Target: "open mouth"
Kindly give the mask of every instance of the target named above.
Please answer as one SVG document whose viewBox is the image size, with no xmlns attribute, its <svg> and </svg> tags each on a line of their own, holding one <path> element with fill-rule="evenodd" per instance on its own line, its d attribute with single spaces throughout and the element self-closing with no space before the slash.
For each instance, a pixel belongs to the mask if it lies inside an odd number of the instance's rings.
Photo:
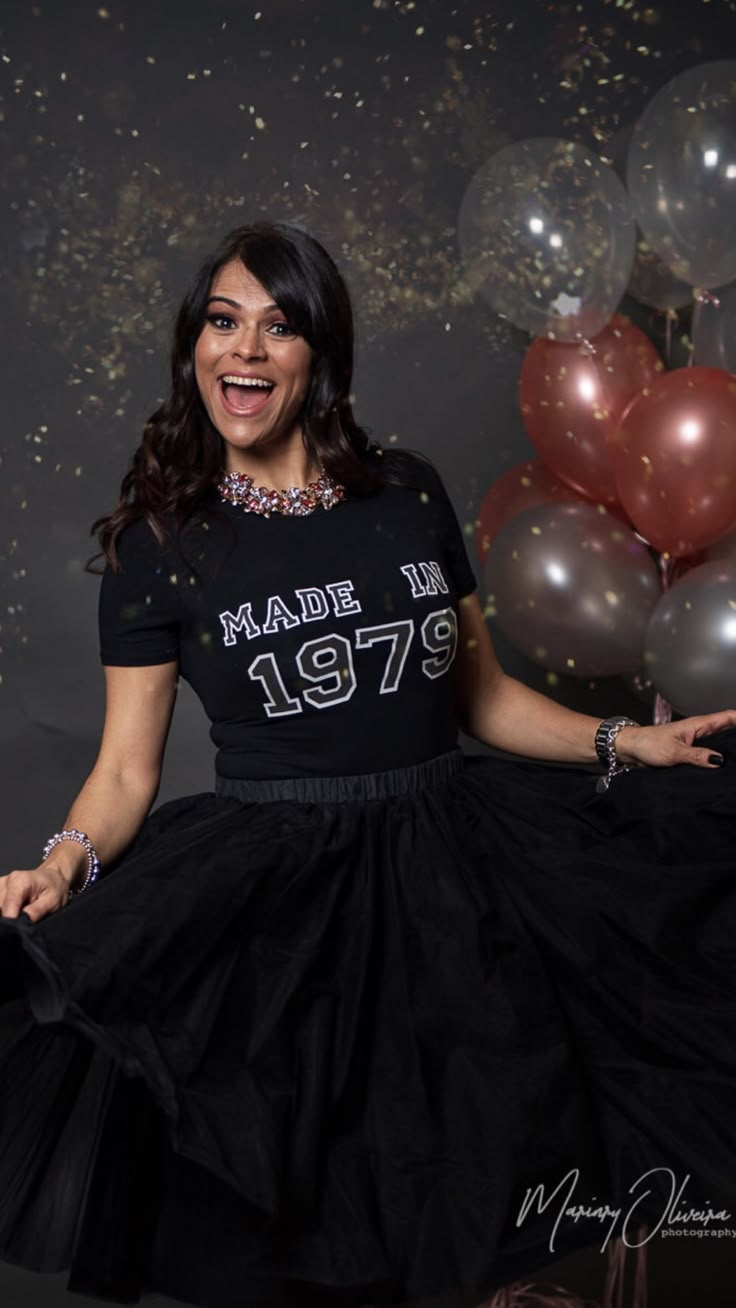
<svg viewBox="0 0 736 1308">
<path fill-rule="evenodd" d="M 236 380 L 231 374 L 220 378 L 219 382 L 224 408 L 234 416 L 251 416 L 261 411 L 267 405 L 276 384 L 265 380 L 240 378 Z"/>
</svg>

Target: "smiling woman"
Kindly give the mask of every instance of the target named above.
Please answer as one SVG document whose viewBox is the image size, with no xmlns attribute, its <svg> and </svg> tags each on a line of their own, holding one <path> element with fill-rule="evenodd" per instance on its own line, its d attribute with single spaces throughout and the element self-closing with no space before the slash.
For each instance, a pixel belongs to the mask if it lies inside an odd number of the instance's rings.
<svg viewBox="0 0 736 1308">
<path fill-rule="evenodd" d="M 584 1245 L 601 1248 L 600 1211 L 660 1224 L 674 1185 L 680 1209 L 736 1209 L 736 885 L 734 878 L 736 711 L 654 727 L 572 713 L 504 674 L 491 645 L 462 531 L 438 472 L 420 452 L 372 442 L 351 411 L 353 323 L 347 288 L 331 257 L 310 234 L 281 224 L 255 224 L 230 233 L 198 272 L 176 318 L 170 394 L 148 421 L 113 510 L 95 523 L 105 561 L 98 616 L 108 698 L 98 759 L 38 865 L 0 876 L 0 1256 L 32 1270 L 69 1270 L 69 1290 L 129 1303 L 154 1290 L 203 1308 L 386 1308 L 420 1299 L 423 1308 L 474 1308 L 485 1295 Z M 213 790 L 153 806 L 180 675 L 202 699 L 217 749 Z M 457 728 L 523 758 L 463 754 Z M 610 1247 L 637 1236 L 625 1217 L 606 1228 Z M 596 792 L 595 760 L 606 764 L 608 788 Z M 551 1301 L 516 1287 L 528 1308 Z M 583 764 L 559 771 L 541 760 Z"/>
<path fill-rule="evenodd" d="M 200 394 L 213 426 L 219 431 L 225 445 L 225 466 L 228 471 L 247 472 L 262 484 L 268 472 L 263 469 L 264 462 L 280 483 L 272 489 L 311 481 L 309 462 L 302 443 L 300 416 L 309 390 L 314 354 L 306 339 L 285 319 L 283 311 L 271 301 L 267 291 L 238 259 L 233 259 L 220 270 L 213 284 L 206 322 L 197 341 L 195 352 L 195 372 Z"/>
<path fill-rule="evenodd" d="M 119 534 L 143 513 L 161 544 L 171 529 L 177 539 L 191 513 L 211 500 L 213 483 L 237 485 L 239 500 L 269 511 L 271 506 L 300 505 L 300 486 L 310 490 L 307 502 L 336 503 L 341 497 L 338 486 L 358 495 L 376 489 L 387 480 L 418 485 L 415 459 L 396 449 L 383 465 L 364 455 L 380 448 L 354 420 L 350 394 L 353 366 L 353 312 L 346 285 L 332 259 L 310 236 L 289 225 L 260 223 L 230 232 L 199 270 L 180 307 L 175 324 L 169 397 L 150 417 L 123 483 L 117 509 L 92 524 L 113 566 Z M 233 391 L 245 374 L 274 383 L 267 400 L 244 403 Z M 250 493 L 253 485 L 265 488 L 264 494 Z M 292 487 L 289 497 L 281 495 L 282 487 Z"/>
</svg>

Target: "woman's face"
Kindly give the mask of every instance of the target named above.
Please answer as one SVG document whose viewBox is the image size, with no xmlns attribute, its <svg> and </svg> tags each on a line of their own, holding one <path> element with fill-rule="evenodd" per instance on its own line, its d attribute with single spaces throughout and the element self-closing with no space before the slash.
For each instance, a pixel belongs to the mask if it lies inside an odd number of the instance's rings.
<svg viewBox="0 0 736 1308">
<path fill-rule="evenodd" d="M 253 450 L 264 454 L 266 448 L 301 438 L 300 415 L 309 390 L 313 352 L 306 340 L 299 335 L 263 287 L 237 258 L 222 267 L 212 284 L 205 323 L 195 346 L 195 374 L 199 391 L 210 419 L 226 443 L 225 462 L 227 471 L 245 470 L 238 452 Z"/>
</svg>

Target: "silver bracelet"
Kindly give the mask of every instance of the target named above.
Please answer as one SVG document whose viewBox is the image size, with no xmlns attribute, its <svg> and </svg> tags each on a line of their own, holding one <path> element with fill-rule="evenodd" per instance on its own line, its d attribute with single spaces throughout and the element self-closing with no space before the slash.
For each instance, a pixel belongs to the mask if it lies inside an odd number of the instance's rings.
<svg viewBox="0 0 736 1308">
<path fill-rule="evenodd" d="M 618 715 L 606 719 L 600 723 L 595 736 L 595 747 L 598 758 L 606 769 L 606 773 L 599 778 L 596 785 L 596 792 L 601 793 L 606 791 L 614 777 L 630 770 L 634 765 L 620 763 L 617 757 L 615 745 L 616 739 L 620 731 L 627 726 L 639 726 L 640 724 L 625 715 Z"/>
<path fill-rule="evenodd" d="M 43 850 L 42 861 L 45 861 L 52 849 L 64 840 L 72 840 L 83 846 L 86 852 L 88 864 L 86 877 L 81 886 L 77 889 L 68 888 L 70 896 L 81 894 L 90 885 L 97 879 L 100 869 L 100 864 L 95 850 L 88 836 L 79 830 L 72 828 L 54 834 L 47 842 Z"/>
</svg>

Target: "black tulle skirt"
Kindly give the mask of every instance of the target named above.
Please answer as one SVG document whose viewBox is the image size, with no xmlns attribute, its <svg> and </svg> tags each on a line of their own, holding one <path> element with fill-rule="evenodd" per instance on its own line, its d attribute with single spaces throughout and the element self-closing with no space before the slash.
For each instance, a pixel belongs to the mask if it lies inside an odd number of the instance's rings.
<svg viewBox="0 0 736 1308">
<path fill-rule="evenodd" d="M 710 1225 L 736 1225 L 736 731 L 715 737 L 727 760 L 723 769 L 636 769 L 597 795 L 593 773 L 452 752 L 413 767 L 363 777 L 232 783 L 163 804 L 147 819 L 128 853 L 85 893 L 43 920 L 0 919 L 0 1257 L 28 1269 L 69 1272 L 68 1290 L 125 1303 L 156 1291 L 204 1308 L 390 1305 L 410 1301 L 474 1305 L 504 1284 L 573 1251 L 673 1217 L 674 1208 L 713 1212 Z"/>
</svg>

